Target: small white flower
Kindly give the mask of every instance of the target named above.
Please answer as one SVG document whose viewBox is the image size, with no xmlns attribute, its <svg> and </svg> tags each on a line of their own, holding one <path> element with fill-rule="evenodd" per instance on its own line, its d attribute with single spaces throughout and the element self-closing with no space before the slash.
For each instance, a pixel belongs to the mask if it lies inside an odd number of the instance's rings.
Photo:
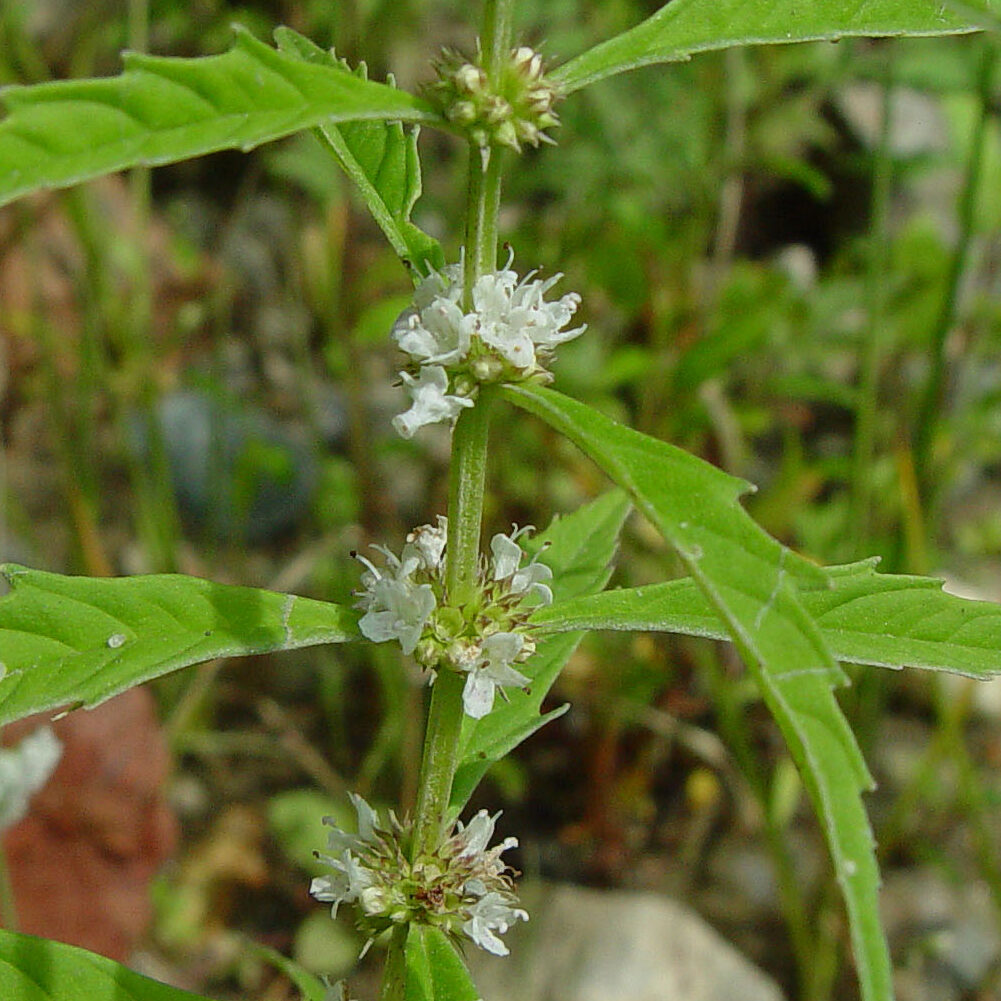
<svg viewBox="0 0 1001 1001">
<path fill-rule="evenodd" d="M 500 814 L 499 812 L 492 817 L 486 810 L 481 809 L 466 826 L 461 821 L 457 822 L 457 833 L 455 837 L 456 844 L 459 848 L 458 855 L 462 857 L 470 857 L 478 855 L 484 851 L 493 835 L 496 821 Z"/>
<path fill-rule="evenodd" d="M 425 624 L 436 606 L 436 600 L 430 584 L 413 585 L 407 578 L 395 580 L 383 577 L 371 590 L 372 606 L 359 621 L 359 629 L 365 637 L 374 642 L 398 640 L 404 653 L 409 655 L 415 650 Z"/>
<path fill-rule="evenodd" d="M 513 594 L 534 594 L 541 604 L 551 604 L 553 599 L 552 591 L 548 584 L 553 575 L 550 567 L 538 562 L 537 555 L 523 568 L 518 569 L 524 553 L 516 541 L 519 536 L 532 529 L 529 525 L 521 529 L 515 529 L 510 536 L 499 533 L 491 539 L 491 549 L 493 556 L 493 578 L 498 581 L 509 579 L 508 590 Z"/>
<path fill-rule="evenodd" d="M 336 919 L 338 908 L 342 902 L 352 902 L 354 898 L 350 897 L 350 885 L 346 874 L 343 869 L 343 862 L 325 855 L 316 856 L 335 870 L 330 876 L 313 877 L 310 886 L 310 893 L 315 899 L 332 904 L 331 911 L 331 916 Z"/>
<path fill-rule="evenodd" d="M 58 764 L 62 753 L 62 746 L 51 727 L 46 726 L 36 730 L 24 738 L 16 748 L 0 750 L 0 831 L 12 826 L 26 815 L 30 799 L 46 783 Z"/>
<path fill-rule="evenodd" d="M 440 570 L 447 541 L 447 517 L 438 514 L 436 526 L 426 525 L 419 526 L 407 535 L 407 545 L 404 550 L 404 562 L 411 551 L 418 557 L 422 568 L 431 571 Z"/>
<path fill-rule="evenodd" d="M 416 553 L 406 554 L 402 562 L 387 550 L 381 550 L 387 558 L 386 571 L 380 572 L 370 561 L 360 556 L 356 557 L 368 568 L 362 576 L 363 591 L 358 595 L 358 606 L 366 611 L 359 621 L 359 628 L 364 636 L 374 642 L 398 640 L 405 654 L 411 654 L 416 647 L 424 627 L 436 606 L 436 600 L 431 584 L 414 582 L 411 577 L 420 564 L 420 558 Z"/>
<path fill-rule="evenodd" d="M 510 537 L 500 532 L 492 537 L 490 545 L 493 558 L 493 580 L 502 580 L 511 576 L 518 568 L 524 553 L 515 540 L 519 533 L 515 530 Z"/>
<path fill-rule="evenodd" d="M 332 872 L 328 875 L 316 877 L 311 881 L 310 892 L 317 900 L 332 903 L 331 914 L 335 917 L 340 904 L 357 902 L 375 884 L 375 876 L 364 860 L 381 846 L 377 831 L 378 817 L 370 805 L 359 795 L 351 792 L 350 797 L 355 808 L 357 819 L 357 833 L 346 832 L 339 827 L 334 817 L 323 817 L 323 823 L 331 828 L 328 834 L 328 849 L 332 854 L 316 853 L 318 858 L 331 868 Z"/>
<path fill-rule="evenodd" d="M 487 852 L 487 846 L 493 836 L 496 822 L 500 815 L 500 811 L 492 816 L 485 810 L 481 809 L 466 826 L 458 820 L 452 840 L 457 849 L 457 856 L 461 858 L 472 859 L 478 856 L 485 856 L 479 860 L 487 865 L 489 870 L 498 874 L 504 870 L 504 864 L 499 862 L 499 855 L 507 850 L 518 846 L 518 838 L 509 837 Z M 476 892 L 471 883 L 467 883 L 467 891 Z"/>
<path fill-rule="evenodd" d="M 378 819 L 374 810 L 363 797 L 352 791 L 349 795 L 356 811 L 357 821 L 357 836 L 363 841 L 373 845 L 377 842 L 376 831 L 378 824 Z"/>
<path fill-rule="evenodd" d="M 482 643 L 482 659 L 469 671 L 463 692 L 464 713 L 475 719 L 481 718 L 489 713 L 492 708 L 497 685 L 522 687 L 530 683 L 530 679 L 516 670 L 511 666 L 526 644 L 524 634 L 513 632 L 499 632 L 486 637 Z"/>
<path fill-rule="evenodd" d="M 528 913 L 521 909 L 513 907 L 506 896 L 491 890 L 482 896 L 470 907 L 470 917 L 463 926 L 463 931 L 480 947 L 496 956 L 506 956 L 510 951 L 504 943 L 494 932 L 504 933 L 518 920 L 528 920 Z"/>
<path fill-rule="evenodd" d="M 407 411 L 393 418 L 393 426 L 402 437 L 409 439 L 420 427 L 443 421 L 451 421 L 457 418 L 462 409 L 474 406 L 474 401 L 464 397 L 448 394 L 448 376 L 444 368 L 439 365 L 424 365 L 416 378 L 405 372 L 400 373 L 412 400 L 412 405 Z"/>
<path fill-rule="evenodd" d="M 563 276 L 558 274 L 545 281 L 534 279 L 535 272 L 531 272 L 520 281 L 514 271 L 507 268 L 496 273 L 482 276 L 473 288 L 473 300 L 479 320 L 478 333 L 484 342 L 495 349 L 515 367 L 527 372 L 537 366 L 536 348 L 550 352 L 557 346 L 578 336 L 585 330 L 584 326 L 568 330 L 562 330 L 570 321 L 581 301 L 578 293 L 568 293 L 555 302 L 546 302 L 544 296 Z"/>
<path fill-rule="evenodd" d="M 542 605 L 552 604 L 553 595 L 548 583 L 553 577 L 551 568 L 534 558 L 529 564 L 515 572 L 511 577 L 510 590 L 511 594 L 534 594 Z"/>
</svg>

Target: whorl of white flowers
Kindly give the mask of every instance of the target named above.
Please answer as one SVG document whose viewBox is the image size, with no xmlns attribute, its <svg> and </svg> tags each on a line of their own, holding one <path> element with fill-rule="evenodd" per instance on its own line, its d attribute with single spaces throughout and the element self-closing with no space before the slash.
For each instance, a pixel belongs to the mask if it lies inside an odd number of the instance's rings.
<svg viewBox="0 0 1001 1001">
<path fill-rule="evenodd" d="M 412 306 L 398 318 L 391 332 L 400 349 L 409 356 L 412 371 L 400 373 L 412 402 L 410 408 L 392 422 L 399 435 L 409 439 L 423 425 L 454 420 L 464 408 L 472 406 L 480 383 L 550 381 L 552 376 L 545 367 L 558 345 L 579 336 L 586 327 L 566 328 L 580 304 L 580 295 L 571 291 L 557 300 L 546 302 L 545 295 L 562 277 L 561 273 L 544 280 L 535 278 L 535 270 L 521 279 L 511 268 L 512 257 L 504 269 L 480 276 L 472 288 L 472 311 L 462 311 L 462 265 L 451 265 L 430 274 L 416 289 Z"/>
<path fill-rule="evenodd" d="M 483 809 L 466 826 L 459 822 L 451 835 L 434 851 L 410 861 L 405 850 L 413 832 L 409 823 L 399 821 L 391 810 L 385 823 L 362 797 L 351 794 L 357 817 L 357 833 L 344 832 L 330 816 L 323 819 L 331 829 L 328 836 L 328 854 L 315 854 L 331 871 L 329 875 L 314 878 L 309 892 L 317 899 L 330 904 L 333 917 L 341 904 L 355 905 L 359 927 L 371 940 L 394 924 L 415 923 L 432 924 L 457 939 L 462 933 L 480 947 L 500 957 L 509 951 L 499 936 L 518 920 L 529 920 L 526 912 L 519 908 L 513 885 L 513 872 L 499 857 L 519 842 L 512 836 L 488 849 L 498 814 L 492 817 Z"/>
<path fill-rule="evenodd" d="M 384 547 L 373 547 L 385 557 L 381 569 L 362 556 L 357 557 L 365 566 L 355 606 L 365 612 L 358 624 L 363 635 L 374 642 L 395 640 L 424 667 L 432 671 L 451 669 L 467 674 L 463 695 L 464 712 L 477 719 L 491 711 L 497 686 L 525 687 L 530 680 L 514 666 L 525 662 L 536 649 L 526 621 L 535 607 L 552 602 L 551 569 L 534 557 L 523 566 L 524 553 L 517 541 L 529 528 L 514 529 L 510 535 L 499 533 L 491 539 L 491 558 L 480 566 L 477 593 L 460 608 L 449 607 L 445 593 L 444 572 L 447 520 L 439 515 L 435 526 L 422 525 L 409 534 L 400 558 Z"/>
</svg>

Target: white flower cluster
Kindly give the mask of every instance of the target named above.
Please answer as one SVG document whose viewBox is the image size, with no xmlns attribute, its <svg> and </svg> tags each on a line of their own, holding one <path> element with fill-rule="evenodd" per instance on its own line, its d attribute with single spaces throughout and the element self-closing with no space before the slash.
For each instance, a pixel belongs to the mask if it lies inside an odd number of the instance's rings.
<svg viewBox="0 0 1001 1001">
<path fill-rule="evenodd" d="M 0 831 L 12 826 L 26 815 L 31 796 L 45 785 L 59 762 L 62 752 L 62 746 L 51 727 L 46 726 L 36 730 L 24 738 L 16 748 L 0 750 Z"/>
<path fill-rule="evenodd" d="M 330 904 L 333 917 L 341 904 L 356 905 L 359 927 L 372 939 L 393 924 L 416 922 L 436 925 L 454 936 L 461 931 L 480 947 L 496 955 L 507 955 L 509 951 L 499 936 L 518 920 L 529 920 L 526 912 L 518 907 L 509 868 L 499 857 L 504 851 L 517 846 L 517 838 L 510 837 L 489 849 L 497 817 L 480 810 L 466 827 L 459 821 L 453 834 L 433 853 L 410 862 L 402 846 L 410 840 L 411 830 L 390 812 L 387 825 L 361 796 L 351 794 L 357 817 L 357 833 L 345 833 L 330 816 L 323 819 L 330 828 L 327 854 L 316 854 L 332 871 L 330 875 L 314 878 L 309 891 L 317 899 Z"/>
<path fill-rule="evenodd" d="M 531 680 L 513 666 L 525 662 L 535 650 L 535 642 L 526 630 L 526 620 L 534 607 L 552 602 L 551 569 L 535 557 L 522 567 L 524 553 L 516 540 L 529 529 L 513 530 L 510 535 L 499 533 L 492 538 L 490 565 L 481 568 L 479 594 L 459 610 L 448 608 L 443 586 L 447 520 L 440 515 L 435 526 L 423 525 L 409 534 L 400 558 L 384 547 L 373 547 L 383 554 L 386 564 L 380 569 L 364 557 L 357 556 L 366 568 L 361 577 L 363 590 L 357 593 L 357 607 L 365 612 L 358 624 L 363 635 L 374 642 L 397 640 L 406 654 L 414 654 L 421 665 L 433 671 L 447 667 L 467 674 L 462 698 L 466 715 L 479 719 L 492 709 L 497 686 L 526 686 Z"/>
<path fill-rule="evenodd" d="M 473 405 L 478 385 L 489 382 L 510 382 L 551 378 L 545 366 L 558 345 L 581 335 L 585 326 L 564 330 L 581 302 L 579 294 L 570 292 L 550 303 L 543 297 L 563 277 L 560 273 L 546 280 L 536 279 L 534 271 L 519 280 L 509 261 L 505 269 L 479 277 L 472 290 L 472 312 L 462 311 L 462 264 L 448 266 L 441 272 L 433 271 L 416 289 L 412 306 L 397 319 L 392 334 L 401 350 L 409 356 L 415 373 L 400 373 L 412 402 L 408 410 L 394 418 L 394 427 L 403 438 L 410 438 L 422 425 L 455 420 L 463 409 Z"/>
</svg>

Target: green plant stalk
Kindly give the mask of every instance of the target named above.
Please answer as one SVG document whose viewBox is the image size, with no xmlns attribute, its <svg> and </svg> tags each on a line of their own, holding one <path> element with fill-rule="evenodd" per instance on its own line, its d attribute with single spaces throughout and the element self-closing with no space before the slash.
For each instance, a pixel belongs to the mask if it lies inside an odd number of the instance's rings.
<svg viewBox="0 0 1001 1001">
<path fill-rule="evenodd" d="M 482 388 L 475 406 L 460 413 L 452 436 L 445 577 L 445 599 L 453 608 L 463 605 L 472 594 L 477 579 L 486 472 L 491 391 Z M 454 671 L 440 671 L 433 688 L 425 737 L 413 830 L 412 859 L 436 847 L 443 835 L 451 789 L 457 764 L 463 716 L 462 695 L 465 680 Z M 470 143 L 466 236 L 463 281 L 467 309 L 476 278 L 496 267 L 497 227 L 501 180 L 498 150 L 483 151 Z M 485 73 L 495 81 L 509 49 L 512 0 L 485 0 L 481 34 Z M 404 1001 L 406 930 L 394 933 L 386 962 L 380 1001 Z"/>
<path fill-rule="evenodd" d="M 499 82 L 503 63 L 507 58 L 511 49 L 513 0 L 484 0 L 479 43 L 485 72 L 490 83 L 494 86 Z"/>
<path fill-rule="evenodd" d="M 469 175 L 467 191 L 467 217 L 465 235 L 465 251 L 463 281 L 464 285 L 464 305 L 467 310 L 471 308 L 472 289 L 479 276 L 496 268 L 497 239 L 497 221 L 499 209 L 501 181 L 501 148 L 480 147 L 474 142 L 469 143 Z"/>
<path fill-rule="evenodd" d="M 485 480 L 490 403 L 490 393 L 481 391 L 477 404 L 461 413 L 453 434 L 449 505 L 448 545 L 446 552 L 446 600 L 453 608 L 463 605 L 471 595 L 476 582 Z M 425 739 L 415 818 L 413 856 L 433 849 L 442 837 L 454 775 L 458 764 L 458 747 L 463 715 L 462 694 L 465 679 L 455 671 L 445 670 L 439 673 L 433 688 Z"/>
<path fill-rule="evenodd" d="M 924 510 L 929 513 L 934 480 L 930 467 L 932 446 L 938 422 L 946 376 L 946 341 L 957 314 L 959 288 L 968 263 L 978 196 L 981 185 L 984 154 L 989 135 L 988 128 L 993 112 L 992 79 L 998 51 L 992 42 L 985 45 L 978 76 L 978 93 L 980 100 L 980 112 L 972 137 L 959 203 L 959 235 L 951 260 L 940 312 L 931 336 L 929 369 L 919 408 L 914 442 L 915 464 Z"/>
<path fill-rule="evenodd" d="M 385 965 L 382 985 L 380 993 L 380 1001 L 405 1001 L 406 978 L 405 948 L 408 931 L 408 925 L 399 925 L 393 929 Z"/>
</svg>

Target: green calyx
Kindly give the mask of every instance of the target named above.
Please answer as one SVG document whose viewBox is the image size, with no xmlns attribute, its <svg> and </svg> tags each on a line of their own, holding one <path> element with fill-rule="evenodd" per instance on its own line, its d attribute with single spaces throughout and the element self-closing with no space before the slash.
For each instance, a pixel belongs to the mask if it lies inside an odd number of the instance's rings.
<svg viewBox="0 0 1001 1001">
<path fill-rule="evenodd" d="M 472 599 L 461 607 L 441 605 L 432 613 L 414 653 L 416 661 L 427 670 L 447 669 L 467 671 L 482 658 L 482 640 L 495 633 L 514 631 L 524 633 L 525 641 L 517 662 L 525 662 L 536 649 L 528 621 L 536 606 L 523 603 L 524 595 L 507 593 L 503 582 L 489 580 L 481 569 L 479 585 Z"/>
</svg>

